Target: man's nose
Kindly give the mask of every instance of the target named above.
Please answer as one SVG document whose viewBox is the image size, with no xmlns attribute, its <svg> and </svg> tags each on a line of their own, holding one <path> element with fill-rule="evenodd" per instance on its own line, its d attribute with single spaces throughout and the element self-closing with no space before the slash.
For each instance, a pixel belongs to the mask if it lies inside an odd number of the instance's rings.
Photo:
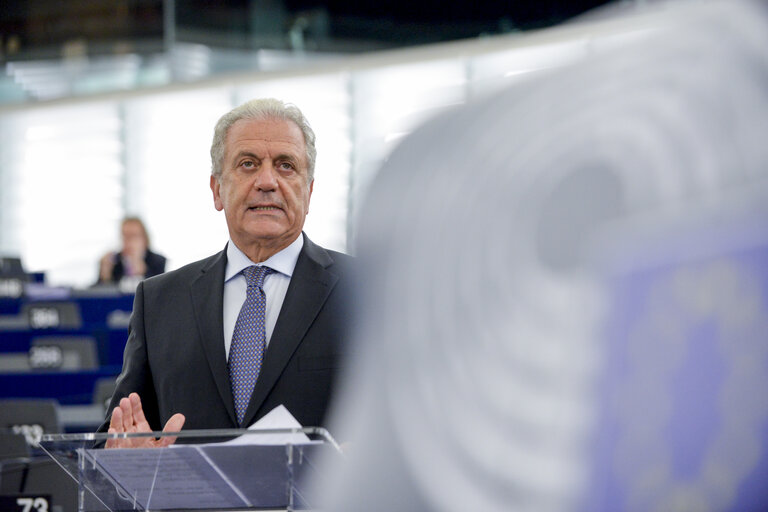
<svg viewBox="0 0 768 512">
<path fill-rule="evenodd" d="M 271 191 L 276 189 L 278 185 L 277 182 L 277 174 L 276 170 L 271 162 L 265 162 L 256 174 L 254 185 L 257 189 L 264 191 Z"/>
</svg>

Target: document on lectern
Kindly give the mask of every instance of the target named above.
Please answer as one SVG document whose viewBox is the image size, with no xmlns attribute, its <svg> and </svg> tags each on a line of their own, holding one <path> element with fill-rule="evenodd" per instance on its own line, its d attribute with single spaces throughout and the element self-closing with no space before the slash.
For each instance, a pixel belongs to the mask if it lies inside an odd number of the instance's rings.
<svg viewBox="0 0 768 512">
<path fill-rule="evenodd" d="M 249 444 L 305 444 L 311 442 L 306 434 L 299 432 L 295 433 L 289 432 L 284 432 L 280 433 L 263 433 L 244 435 L 222 444 L 230 445 Z M 300 429 L 303 427 L 288 410 L 285 406 L 281 405 L 276 407 L 247 429 L 253 431 L 272 429 L 282 429 L 286 431 L 289 429 Z"/>
<path fill-rule="evenodd" d="M 131 449 L 87 449 L 84 455 L 115 487 L 127 501 L 152 510 L 175 509 L 280 508 L 286 505 L 291 475 L 288 444 L 295 446 L 302 445 L 304 454 L 321 448 L 322 443 L 311 441 L 302 434 L 289 433 L 278 439 L 269 434 L 259 443 L 262 433 L 242 436 L 251 439 L 247 443 L 243 441 L 192 445 L 177 445 L 167 448 Z M 275 422 L 275 416 L 284 417 L 280 411 L 259 426 L 262 428 L 286 428 Z M 301 428 L 297 422 L 288 428 Z"/>
</svg>

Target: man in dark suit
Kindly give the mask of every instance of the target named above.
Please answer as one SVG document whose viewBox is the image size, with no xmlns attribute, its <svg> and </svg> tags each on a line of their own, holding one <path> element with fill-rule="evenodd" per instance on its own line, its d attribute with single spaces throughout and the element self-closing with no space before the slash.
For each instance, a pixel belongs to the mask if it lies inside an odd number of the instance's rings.
<svg viewBox="0 0 768 512">
<path fill-rule="evenodd" d="M 314 134 L 299 109 L 276 100 L 254 100 L 235 109 L 218 120 L 211 149 L 212 173 L 210 184 L 216 209 L 225 213 L 230 239 L 223 252 L 140 283 L 137 289 L 122 370 L 110 408 L 111 414 L 101 429 L 116 432 L 167 430 L 246 427 L 282 403 L 304 426 L 324 426 L 347 329 L 346 280 L 351 277 L 351 257 L 324 249 L 310 241 L 302 231 L 312 192 L 315 155 Z M 243 393 L 239 359 L 243 357 L 256 367 L 255 383 Z M 164 440 L 110 440 L 106 447 L 164 445 L 174 441 Z M 263 266 L 264 282 L 254 286 L 250 275 Z M 249 305 L 261 304 L 261 315 L 257 321 Z M 257 346 L 256 351 L 242 352 L 244 346 Z"/>
</svg>

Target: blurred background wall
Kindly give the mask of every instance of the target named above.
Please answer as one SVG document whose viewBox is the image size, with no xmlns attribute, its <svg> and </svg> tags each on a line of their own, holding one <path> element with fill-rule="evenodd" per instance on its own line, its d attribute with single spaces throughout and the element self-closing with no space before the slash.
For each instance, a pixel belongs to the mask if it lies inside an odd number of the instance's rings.
<svg viewBox="0 0 768 512">
<path fill-rule="evenodd" d="M 4 2 L 0 22 L 3 73 L 0 79 L 0 254 L 20 257 L 28 271 L 45 272 L 48 284 L 83 287 L 96 281 L 98 256 L 118 246 L 118 222 L 126 214 L 144 218 L 156 250 L 169 257 L 169 270 L 221 249 L 227 236 L 224 220 L 213 210 L 208 186 L 210 137 L 217 117 L 235 105 L 257 96 L 274 96 L 297 104 L 306 113 L 318 135 L 317 180 L 306 231 L 320 243 L 335 249 L 347 250 L 355 231 L 353 219 L 367 183 L 398 141 L 422 121 L 440 112 L 546 69 L 573 63 L 646 29 L 640 19 L 632 26 L 586 14 L 586 24 L 562 25 L 605 1 L 559 2 L 472 3 L 456 2 L 387 3 L 246 1 L 142 0 L 107 2 L 75 0 L 67 1 Z M 636 4 L 622 2 L 611 5 L 632 13 Z"/>
</svg>

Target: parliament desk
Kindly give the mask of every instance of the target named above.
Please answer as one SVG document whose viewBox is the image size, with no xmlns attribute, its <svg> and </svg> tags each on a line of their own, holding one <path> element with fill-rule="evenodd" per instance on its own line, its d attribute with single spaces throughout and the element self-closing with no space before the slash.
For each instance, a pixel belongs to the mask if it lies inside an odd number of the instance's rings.
<svg viewBox="0 0 768 512">
<path fill-rule="evenodd" d="M 0 295 L 0 399 L 55 399 L 60 405 L 60 418 L 62 429 L 66 431 L 92 430 L 103 418 L 104 392 L 111 394 L 108 383 L 119 374 L 127 335 L 127 327 L 134 295 L 114 288 L 80 290 L 46 287 L 39 283 L 24 283 L 22 294 L 12 285 L 0 286 L 0 291 L 11 292 L 16 296 Z"/>
</svg>

